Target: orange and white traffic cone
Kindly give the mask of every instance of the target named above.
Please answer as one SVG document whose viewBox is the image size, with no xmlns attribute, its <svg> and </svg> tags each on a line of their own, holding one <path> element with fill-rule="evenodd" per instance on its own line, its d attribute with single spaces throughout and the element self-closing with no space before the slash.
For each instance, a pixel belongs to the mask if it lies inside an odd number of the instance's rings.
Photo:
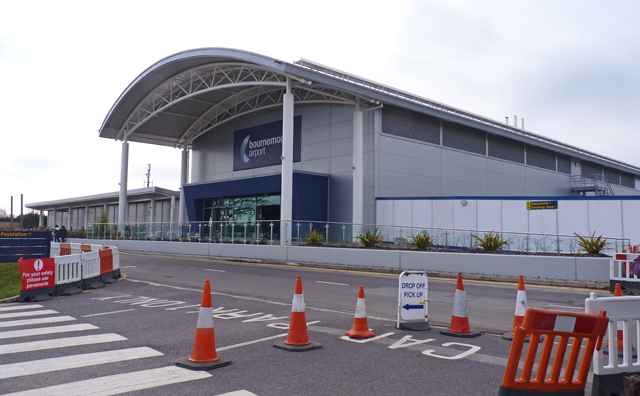
<svg viewBox="0 0 640 396">
<path fill-rule="evenodd" d="M 619 321 L 617 323 L 617 349 L 619 357 L 623 357 L 624 342 L 623 339 L 623 322 Z M 616 283 L 614 293 L 614 297 L 622 297 L 621 287 L 619 283 Z M 632 343 L 632 357 L 634 358 L 638 357 Z M 608 355 L 609 351 L 608 344 L 607 347 L 603 348 L 603 353 Z"/>
<path fill-rule="evenodd" d="M 215 344 L 215 333 L 214 328 L 210 284 L 209 280 L 206 279 L 198 319 L 194 343 L 190 358 L 182 358 L 175 362 L 177 366 L 195 370 L 210 370 L 231 364 L 231 360 L 217 355 Z"/>
<path fill-rule="evenodd" d="M 525 313 L 528 307 L 527 297 L 526 294 L 524 280 L 522 275 L 520 275 L 519 278 L 518 288 L 516 302 L 514 319 L 512 332 L 503 334 L 502 338 L 508 340 L 513 340 L 513 335 L 514 337 L 516 327 L 522 326 L 524 318 Z"/>
<path fill-rule="evenodd" d="M 296 285 L 292 305 L 292 310 L 290 323 L 286 341 L 280 341 L 273 344 L 275 348 L 298 352 L 322 348 L 320 343 L 311 342 L 308 337 L 305 311 L 305 307 L 301 277 L 302 276 L 297 276 Z"/>
<path fill-rule="evenodd" d="M 468 318 L 468 314 L 466 294 L 464 290 L 461 273 L 458 273 L 456 288 L 454 298 L 454 303 L 452 313 L 451 327 L 447 330 L 440 330 L 441 334 L 459 337 L 470 338 L 480 336 L 481 332 L 473 331 L 471 330 Z"/>
<path fill-rule="evenodd" d="M 367 319 L 365 302 L 364 287 L 360 285 L 359 291 L 355 314 L 354 323 L 352 329 L 346 332 L 346 335 L 352 338 L 359 338 L 363 339 L 370 338 L 376 335 L 369 329 Z"/>
</svg>

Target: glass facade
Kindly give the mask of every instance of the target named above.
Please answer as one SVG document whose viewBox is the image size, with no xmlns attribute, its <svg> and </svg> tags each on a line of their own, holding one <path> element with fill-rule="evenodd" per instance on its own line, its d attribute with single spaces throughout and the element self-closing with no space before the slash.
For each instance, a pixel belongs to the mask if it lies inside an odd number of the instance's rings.
<svg viewBox="0 0 640 396">
<path fill-rule="evenodd" d="M 203 205 L 203 220 L 212 223 L 213 231 L 213 236 L 220 238 L 230 238 L 232 233 L 237 238 L 243 238 L 245 230 L 250 235 L 262 234 L 271 232 L 270 220 L 280 220 L 280 195 L 262 195 L 260 196 L 253 196 L 222 198 L 204 200 Z M 273 227 L 275 227 L 274 232 L 279 235 L 279 223 L 275 223 Z M 259 229 L 255 224 L 260 222 Z"/>
</svg>

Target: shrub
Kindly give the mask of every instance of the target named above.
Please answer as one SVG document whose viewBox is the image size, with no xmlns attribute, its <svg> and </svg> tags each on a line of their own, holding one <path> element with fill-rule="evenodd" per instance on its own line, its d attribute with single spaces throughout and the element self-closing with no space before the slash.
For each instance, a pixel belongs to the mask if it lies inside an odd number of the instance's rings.
<svg viewBox="0 0 640 396">
<path fill-rule="evenodd" d="M 489 233 L 485 233 L 482 237 L 476 235 L 472 235 L 477 242 L 473 247 L 482 247 L 483 250 L 489 252 L 502 251 L 504 246 L 510 242 L 508 240 L 502 239 L 502 235 L 491 231 Z"/>
<path fill-rule="evenodd" d="M 411 243 L 415 245 L 416 249 L 421 250 L 426 250 L 432 247 L 436 244 L 435 238 L 429 235 L 425 229 L 416 235 L 411 234 Z"/>
<path fill-rule="evenodd" d="M 595 230 L 592 235 L 588 237 L 583 237 L 575 233 L 574 233 L 578 239 L 578 246 L 588 254 L 598 254 L 604 249 L 609 247 L 609 245 L 604 238 L 603 240 L 601 236 L 595 237 Z"/>
<path fill-rule="evenodd" d="M 324 236 L 322 233 L 315 231 L 317 230 L 313 230 L 309 233 L 307 233 L 306 237 L 306 241 L 307 245 L 321 245 L 324 238 Z"/>
<path fill-rule="evenodd" d="M 372 247 L 379 245 L 382 241 L 382 235 L 379 229 L 376 227 L 373 231 L 367 230 L 362 230 L 360 234 L 355 238 L 367 248 Z"/>
</svg>

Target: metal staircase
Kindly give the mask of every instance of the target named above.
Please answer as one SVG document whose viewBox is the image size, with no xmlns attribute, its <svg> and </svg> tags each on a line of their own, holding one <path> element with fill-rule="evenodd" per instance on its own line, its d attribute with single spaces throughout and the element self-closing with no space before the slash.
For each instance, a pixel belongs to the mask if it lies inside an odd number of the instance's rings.
<svg viewBox="0 0 640 396">
<path fill-rule="evenodd" d="M 580 195 L 584 196 L 591 192 L 592 192 L 597 196 L 613 196 L 615 195 L 611 186 L 606 177 L 600 174 L 590 174 L 588 175 L 575 175 L 571 176 L 572 186 L 572 191 L 576 193 L 576 195 Z"/>
</svg>

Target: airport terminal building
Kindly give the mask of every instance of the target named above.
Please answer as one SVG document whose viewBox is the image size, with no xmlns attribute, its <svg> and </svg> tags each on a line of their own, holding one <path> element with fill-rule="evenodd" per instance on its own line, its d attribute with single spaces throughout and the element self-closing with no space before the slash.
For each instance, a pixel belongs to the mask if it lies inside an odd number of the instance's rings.
<svg viewBox="0 0 640 396">
<path fill-rule="evenodd" d="M 640 168 L 523 130 L 523 123 L 493 120 L 306 60 L 290 63 L 242 50 L 209 48 L 185 51 L 162 59 L 141 73 L 120 96 L 107 115 L 98 135 L 122 142 L 120 192 L 30 204 L 29 208 L 57 212 L 49 222 L 86 226 L 101 210 L 109 209 L 112 223 L 233 221 L 246 222 L 275 220 L 488 229 L 505 230 L 495 219 L 510 216 L 509 202 L 524 209 L 524 203 L 539 200 L 558 201 L 558 212 L 566 202 L 573 217 L 578 206 L 592 209 L 588 216 L 598 217 L 597 202 L 620 207 L 619 219 L 640 214 Z M 180 191 L 150 188 L 127 191 L 128 142 L 138 142 L 182 149 Z M 475 220 L 457 212 L 473 207 Z M 557 227 L 543 231 L 558 233 L 571 231 Z M 588 224 L 577 231 L 591 232 Z M 535 219 L 527 218 L 540 231 Z M 455 223 L 461 215 L 466 220 Z"/>
</svg>

